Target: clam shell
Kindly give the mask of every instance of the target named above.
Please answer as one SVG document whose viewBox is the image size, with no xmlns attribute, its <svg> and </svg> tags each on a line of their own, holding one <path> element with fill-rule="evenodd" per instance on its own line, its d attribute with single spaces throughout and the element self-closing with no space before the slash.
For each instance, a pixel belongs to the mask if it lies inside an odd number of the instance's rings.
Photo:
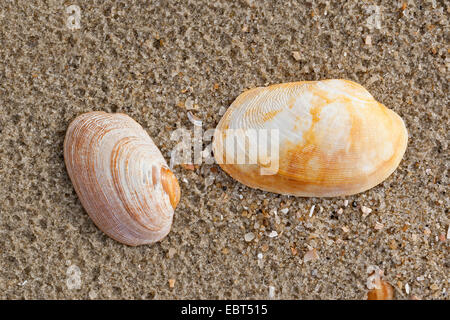
<svg viewBox="0 0 450 320">
<path fill-rule="evenodd" d="M 161 153 L 147 133 L 136 121 L 124 114 L 110 114 L 103 112 L 90 112 L 79 116 L 69 125 L 64 142 L 64 156 L 67 170 L 76 192 L 83 206 L 97 227 L 114 239 L 122 243 L 133 246 L 159 241 L 167 235 L 171 227 L 174 210 L 180 198 L 180 191 L 177 179 L 169 169 Z"/>
<path fill-rule="evenodd" d="M 243 93 L 235 100 L 219 122 L 214 136 L 213 149 L 216 160 L 225 171 L 234 178 L 247 186 L 277 193 L 300 196 L 327 197 L 356 194 L 372 188 L 387 178 L 398 166 L 406 149 L 408 136 L 403 120 L 394 112 L 375 100 L 369 92 L 359 84 L 346 80 L 334 79 L 330 80 L 287 83 L 251 89 Z M 248 139 L 246 143 L 243 139 L 251 130 L 263 133 L 264 129 L 278 134 L 278 152 L 270 153 L 269 138 Z M 236 146 L 229 140 L 237 137 L 230 129 L 241 129 L 244 134 L 238 134 Z M 234 147 L 237 155 L 244 156 L 246 162 L 232 161 Z M 259 149 L 253 163 L 248 160 L 252 155 L 249 150 Z M 262 140 L 268 150 L 266 155 L 260 150 Z"/>
</svg>

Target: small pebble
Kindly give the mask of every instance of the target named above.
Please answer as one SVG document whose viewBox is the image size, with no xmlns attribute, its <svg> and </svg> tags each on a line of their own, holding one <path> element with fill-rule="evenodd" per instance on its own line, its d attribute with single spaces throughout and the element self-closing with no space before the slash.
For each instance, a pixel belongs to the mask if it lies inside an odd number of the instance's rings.
<svg viewBox="0 0 450 320">
<path fill-rule="evenodd" d="M 430 287 L 431 290 L 435 291 L 439 289 L 439 288 L 437 284 L 432 284 Z"/>
<path fill-rule="evenodd" d="M 204 179 L 205 188 L 207 188 L 213 184 L 215 180 L 215 176 L 211 174 L 212 175 L 210 175 Z"/>
<path fill-rule="evenodd" d="M 262 253 L 258 253 L 257 257 L 258 259 L 262 259 L 263 258 L 263 254 Z"/>
<path fill-rule="evenodd" d="M 273 238 L 278 236 L 278 235 L 277 231 L 274 230 L 270 232 L 268 236 L 268 237 Z"/>
<path fill-rule="evenodd" d="M 298 255 L 296 254 L 298 253 L 296 248 L 295 247 L 291 247 L 291 251 L 294 256 Z"/>
<path fill-rule="evenodd" d="M 339 208 L 337 212 L 337 214 L 342 214 L 343 213 L 343 209 L 341 208 Z"/>
<path fill-rule="evenodd" d="M 97 298 L 97 294 L 94 290 L 90 290 L 89 294 L 89 298 L 92 300 Z"/>
<path fill-rule="evenodd" d="M 190 98 L 188 98 L 185 102 L 185 106 L 187 110 L 189 110 L 193 109 L 194 103 L 194 101 Z"/>
<path fill-rule="evenodd" d="M 344 206 L 347 207 L 349 203 L 349 201 L 348 200 L 344 200 Z"/>
<path fill-rule="evenodd" d="M 222 108 L 221 106 L 218 113 L 220 116 L 224 115 L 227 109 L 226 108 L 222 106 Z"/>
<path fill-rule="evenodd" d="M 284 208 L 280 210 L 281 213 L 286 214 L 289 212 L 289 208 Z"/>
<path fill-rule="evenodd" d="M 171 288 L 173 288 L 175 284 L 175 279 L 169 279 L 168 281 L 170 289 Z"/>
<path fill-rule="evenodd" d="M 297 61 L 301 60 L 301 56 L 299 51 L 293 51 L 292 54 L 293 58 Z"/>
<path fill-rule="evenodd" d="M 248 232 L 250 233 L 246 233 L 244 236 L 244 240 L 247 242 L 250 242 L 251 241 L 255 238 L 255 234 L 253 232 Z"/>
<path fill-rule="evenodd" d="M 406 294 L 408 294 L 409 296 L 410 292 L 410 287 L 408 283 L 406 283 L 405 286 L 405 290 Z"/>
<path fill-rule="evenodd" d="M 372 44 L 372 39 L 370 35 L 369 35 L 367 36 L 366 36 L 365 40 L 365 44 L 369 46 L 373 45 Z"/>
<path fill-rule="evenodd" d="M 303 259 L 305 263 L 306 262 L 316 260 L 318 259 L 317 249 L 313 249 L 311 250 L 310 250 L 305 254 Z"/>
<path fill-rule="evenodd" d="M 275 222 L 278 226 L 281 222 L 281 219 L 278 217 L 279 216 L 275 214 Z"/>
<path fill-rule="evenodd" d="M 170 248 L 168 251 L 167 256 L 169 259 L 172 259 L 176 253 L 178 251 L 174 248 Z"/>
</svg>

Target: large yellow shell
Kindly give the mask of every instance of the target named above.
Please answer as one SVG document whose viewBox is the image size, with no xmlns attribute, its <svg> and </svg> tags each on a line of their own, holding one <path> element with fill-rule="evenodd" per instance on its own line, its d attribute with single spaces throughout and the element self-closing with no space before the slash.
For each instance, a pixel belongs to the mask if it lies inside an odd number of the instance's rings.
<svg viewBox="0 0 450 320">
<path fill-rule="evenodd" d="M 218 124 L 214 137 L 213 149 L 216 160 L 225 171 L 238 181 L 248 186 L 276 193 L 300 196 L 327 197 L 356 194 L 372 188 L 387 178 L 398 166 L 406 149 L 408 136 L 403 120 L 394 112 L 375 100 L 369 92 L 359 84 L 346 80 L 329 80 L 287 83 L 251 89 L 241 94 L 232 104 Z M 259 143 L 245 137 L 250 130 L 260 132 L 264 129 L 278 132 L 278 152 L 272 155 L 268 146 L 268 155 L 260 154 Z M 233 158 L 233 150 L 239 155 L 246 157 L 246 162 L 228 161 Z M 258 149 L 256 161 L 250 162 L 251 155 L 248 151 Z M 232 134 L 234 129 L 243 129 L 242 134 Z M 237 142 L 234 147 L 231 140 L 237 137 Z M 269 168 L 266 172 L 262 174 L 263 168 Z"/>
<path fill-rule="evenodd" d="M 171 227 L 174 210 L 180 198 L 180 191 L 177 179 L 169 169 L 161 153 L 144 129 L 130 117 L 124 114 L 110 114 L 103 112 L 91 112 L 80 115 L 69 125 L 64 142 L 64 156 L 67 170 L 76 192 L 83 206 L 96 225 L 109 236 L 118 241 L 132 246 L 159 241 L 167 235 Z"/>
</svg>

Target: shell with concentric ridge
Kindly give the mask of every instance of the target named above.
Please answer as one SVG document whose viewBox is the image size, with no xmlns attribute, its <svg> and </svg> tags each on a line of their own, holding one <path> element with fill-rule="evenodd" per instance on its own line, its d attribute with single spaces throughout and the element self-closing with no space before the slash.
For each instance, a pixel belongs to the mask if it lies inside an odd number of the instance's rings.
<svg viewBox="0 0 450 320">
<path fill-rule="evenodd" d="M 103 112 L 91 112 L 80 115 L 69 125 L 64 142 L 64 156 L 67 170 L 76 192 L 83 206 L 95 224 L 110 237 L 122 243 L 133 246 L 152 243 L 160 240 L 166 236 L 170 230 L 174 212 L 180 198 L 180 191 L 177 179 L 169 169 L 161 153 L 147 133 L 136 121 L 124 114 L 111 114 Z"/>
<path fill-rule="evenodd" d="M 355 194 L 372 188 L 387 178 L 398 166 L 406 149 L 408 136 L 403 120 L 394 112 L 375 100 L 369 92 L 359 84 L 346 80 L 330 80 L 287 83 L 251 89 L 243 93 L 235 100 L 219 122 L 214 136 L 213 149 L 216 160 L 227 173 L 240 182 L 248 186 L 276 193 L 300 196 L 329 197 Z M 260 153 L 261 140 L 238 141 L 240 137 L 245 137 L 250 130 L 257 131 L 278 132 L 278 153 L 270 154 L 269 138 L 265 141 L 268 151 Z M 245 157 L 246 162 L 232 161 L 228 159 L 236 159 L 234 153 Z M 258 149 L 254 162 L 249 161 L 252 155 L 249 151 Z M 234 131 L 243 130 L 244 134 L 230 134 Z M 262 175 L 263 168 L 276 168 L 271 171 L 267 170 Z M 229 139 L 238 139 L 235 144 Z"/>
</svg>

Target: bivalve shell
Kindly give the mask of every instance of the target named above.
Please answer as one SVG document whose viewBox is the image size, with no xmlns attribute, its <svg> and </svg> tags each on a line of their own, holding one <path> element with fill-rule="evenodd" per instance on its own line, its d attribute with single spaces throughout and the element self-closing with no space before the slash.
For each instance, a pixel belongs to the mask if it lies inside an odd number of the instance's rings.
<svg viewBox="0 0 450 320">
<path fill-rule="evenodd" d="M 359 84 L 346 80 L 330 80 L 287 83 L 251 89 L 243 93 L 235 100 L 219 122 L 214 136 L 213 149 L 216 160 L 227 173 L 240 182 L 248 186 L 276 193 L 300 196 L 327 197 L 356 194 L 372 188 L 387 178 L 398 166 L 406 149 L 408 136 L 403 120 L 394 112 L 375 100 L 369 92 Z"/>
<path fill-rule="evenodd" d="M 180 200 L 180 191 L 177 179 L 169 169 L 161 153 L 147 133 L 136 121 L 124 114 L 111 114 L 103 112 L 91 112 L 80 115 L 69 125 L 64 142 L 64 156 L 67 170 L 76 192 L 83 206 L 95 224 L 110 237 L 122 243 L 133 246 L 152 243 L 161 240 L 170 232 L 174 210 Z"/>
</svg>

